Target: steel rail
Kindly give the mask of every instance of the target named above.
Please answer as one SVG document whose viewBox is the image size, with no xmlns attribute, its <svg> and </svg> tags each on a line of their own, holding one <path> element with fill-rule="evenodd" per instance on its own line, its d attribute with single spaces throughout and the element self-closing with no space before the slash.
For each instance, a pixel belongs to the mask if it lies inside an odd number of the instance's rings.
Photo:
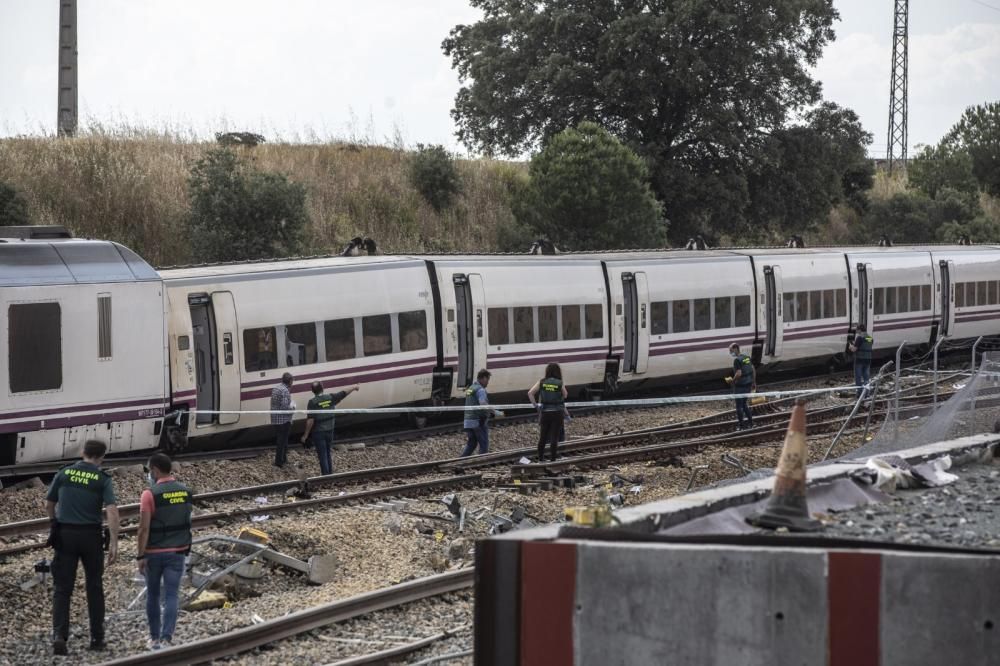
<svg viewBox="0 0 1000 666">
<path fill-rule="evenodd" d="M 303 610 L 265 622 L 165 649 L 133 655 L 105 662 L 105 666 L 184 666 L 236 655 L 254 648 L 298 635 L 327 625 L 352 619 L 405 604 L 470 588 L 474 582 L 474 568 L 465 568 L 456 571 L 418 579 Z"/>
</svg>

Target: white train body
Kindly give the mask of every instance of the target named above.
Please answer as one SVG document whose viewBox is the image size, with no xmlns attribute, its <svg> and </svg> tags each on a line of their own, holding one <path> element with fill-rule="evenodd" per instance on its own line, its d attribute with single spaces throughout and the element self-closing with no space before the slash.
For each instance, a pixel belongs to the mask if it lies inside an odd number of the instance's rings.
<svg viewBox="0 0 1000 666">
<path fill-rule="evenodd" d="M 125 248 L 104 241 L 0 241 L 0 300 L 7 323 L 0 328 L 0 369 L 8 387 L 0 396 L 0 455 L 7 464 L 74 457 L 87 437 L 105 438 L 114 452 L 151 448 L 166 439 L 172 446 L 209 438 L 232 442 L 259 440 L 267 433 L 268 414 L 243 413 L 269 410 L 271 391 L 285 371 L 294 374 L 293 401 L 303 410 L 316 380 L 330 392 L 361 385 L 342 405 L 353 407 L 458 403 L 481 367 L 493 372 L 489 389 L 495 398 L 519 402 L 550 361 L 559 362 L 573 397 L 608 395 L 623 387 L 636 388 L 729 372 L 728 344 L 738 342 L 763 371 L 791 365 L 844 362 L 850 338 L 862 323 L 873 333 L 875 351 L 884 357 L 901 345 L 931 345 L 943 335 L 955 341 L 1000 333 L 1000 248 L 988 246 L 792 249 L 749 249 L 528 256 L 339 257 L 172 269 L 156 272 Z"/>
</svg>

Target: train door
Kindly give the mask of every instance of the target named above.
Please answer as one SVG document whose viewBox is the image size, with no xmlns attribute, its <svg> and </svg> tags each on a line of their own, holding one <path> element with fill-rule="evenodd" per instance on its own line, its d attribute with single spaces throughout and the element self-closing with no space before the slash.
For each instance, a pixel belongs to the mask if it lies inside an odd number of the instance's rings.
<svg viewBox="0 0 1000 666">
<path fill-rule="evenodd" d="M 214 316 L 216 344 L 217 349 L 215 356 L 218 381 L 217 388 L 217 411 L 238 411 L 241 407 L 241 381 L 238 361 L 238 333 L 235 304 L 231 292 L 213 292 L 212 297 Z M 224 425 L 239 422 L 240 414 L 217 414 L 217 422 Z"/>
<path fill-rule="evenodd" d="M 189 294 L 188 299 L 191 316 L 195 365 L 195 381 L 197 393 L 196 406 L 197 410 L 196 425 L 212 424 L 215 420 L 215 414 L 203 413 L 199 410 L 213 410 L 217 409 L 219 384 L 218 379 L 214 320 L 210 297 L 206 294 Z"/>
<path fill-rule="evenodd" d="M 874 273 L 872 265 L 867 263 L 861 263 L 857 264 L 858 278 L 858 326 L 864 326 L 869 333 L 873 331 L 874 325 Z"/>
<path fill-rule="evenodd" d="M 648 297 L 647 275 L 641 271 L 635 274 L 635 287 L 639 314 L 638 321 L 635 372 L 640 374 L 646 372 L 648 364 L 649 340 L 648 311 L 649 306 Z"/>
<path fill-rule="evenodd" d="M 639 303 L 638 290 L 634 273 L 622 273 L 623 300 L 624 310 L 624 356 L 622 373 L 637 373 L 639 346 Z"/>
<path fill-rule="evenodd" d="M 939 262 L 940 272 L 940 305 L 939 309 L 940 315 L 939 337 L 946 337 L 950 335 L 954 328 L 954 289 L 953 280 L 955 267 L 953 261 L 947 261 L 943 260 Z"/>
<path fill-rule="evenodd" d="M 485 301 L 482 277 L 477 273 L 467 275 L 454 275 L 453 282 L 455 290 L 458 350 L 458 363 L 457 386 L 462 389 L 472 384 L 478 369 L 487 367 L 487 341 L 485 333 Z"/>
<path fill-rule="evenodd" d="M 781 271 L 780 266 L 764 266 L 765 298 L 765 316 L 766 334 L 764 350 L 764 354 L 768 356 L 777 357 L 781 355 L 783 336 L 783 318 L 782 305 L 783 293 Z"/>
</svg>

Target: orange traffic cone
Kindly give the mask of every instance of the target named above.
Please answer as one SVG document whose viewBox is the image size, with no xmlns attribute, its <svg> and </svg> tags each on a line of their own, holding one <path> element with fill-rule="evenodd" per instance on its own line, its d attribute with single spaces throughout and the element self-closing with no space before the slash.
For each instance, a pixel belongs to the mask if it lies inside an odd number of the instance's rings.
<svg viewBox="0 0 1000 666">
<path fill-rule="evenodd" d="M 805 401 L 800 399 L 795 402 L 786 434 L 782 451 L 775 475 L 775 486 L 765 511 L 747 518 L 748 523 L 756 526 L 773 529 L 786 528 L 790 531 L 806 532 L 817 531 L 822 528 L 821 523 L 809 516 L 806 497 L 806 472 L 807 462 Z"/>
</svg>

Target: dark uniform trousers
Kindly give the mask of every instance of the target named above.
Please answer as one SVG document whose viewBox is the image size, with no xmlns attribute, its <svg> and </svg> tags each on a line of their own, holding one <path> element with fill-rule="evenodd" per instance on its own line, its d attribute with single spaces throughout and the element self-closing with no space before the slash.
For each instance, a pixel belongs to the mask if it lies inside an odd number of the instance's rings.
<svg viewBox="0 0 1000 666">
<path fill-rule="evenodd" d="M 104 639 L 105 600 L 103 586 L 103 572 L 104 564 L 102 531 L 100 525 L 76 525 L 62 523 L 59 527 L 59 538 L 52 564 L 52 571 L 54 586 L 53 611 L 53 628 L 54 638 L 68 640 L 69 634 L 71 598 L 75 583 L 78 562 L 82 561 L 86 580 L 86 592 L 91 639 L 100 641 Z"/>
</svg>

